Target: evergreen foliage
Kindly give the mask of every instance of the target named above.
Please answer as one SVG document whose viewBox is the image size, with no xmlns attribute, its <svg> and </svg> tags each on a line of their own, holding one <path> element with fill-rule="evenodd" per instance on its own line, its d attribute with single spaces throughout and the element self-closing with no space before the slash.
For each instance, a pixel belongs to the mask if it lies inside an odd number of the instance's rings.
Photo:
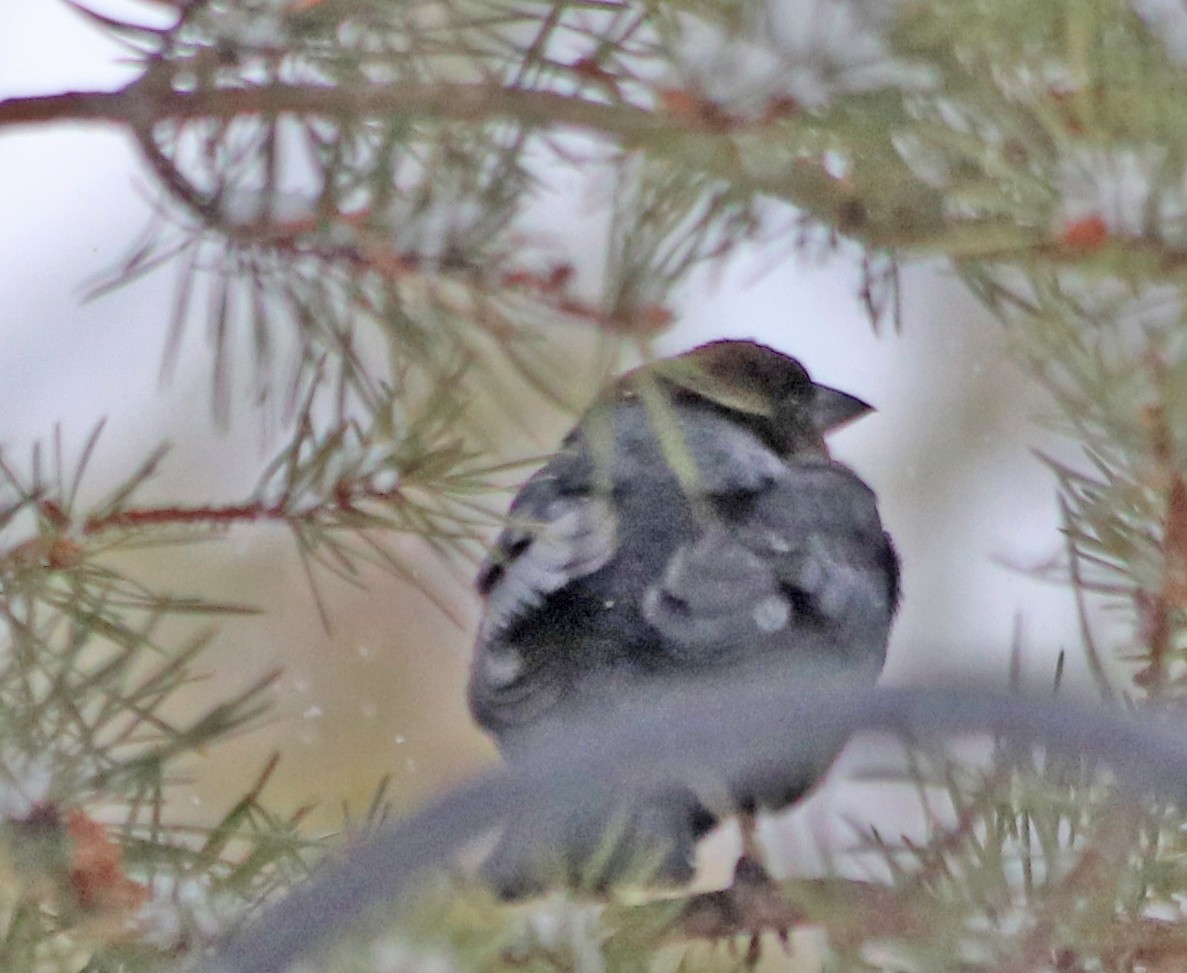
<svg viewBox="0 0 1187 973">
<path fill-rule="evenodd" d="M 184 720 L 174 715 L 178 695 L 196 676 L 207 636 L 162 640 L 166 620 L 250 610 L 159 591 L 117 570 L 111 555 L 138 545 L 191 544 L 246 522 L 288 527 L 312 569 L 353 576 L 363 562 L 414 577 L 398 540 L 415 535 L 447 559 L 470 553 L 495 520 L 487 495 L 509 473 L 481 431 L 483 403 L 505 404 L 518 386 L 569 405 L 574 339 L 594 371 L 637 353 L 670 324 L 673 289 L 745 242 L 807 250 L 851 240 L 863 250 L 863 298 L 874 324 L 897 319 L 899 261 L 943 259 L 1008 327 L 1013 353 L 1053 397 L 1057 427 L 1083 445 L 1084 464 L 1050 463 L 1065 520 L 1066 560 L 1054 570 L 1080 597 L 1118 607 L 1126 635 L 1101 645 L 1084 606 L 1082 649 L 1105 699 L 1180 715 L 1187 675 L 1187 10 L 1171 0 L 553 0 L 169 0 L 124 19 L 71 4 L 123 46 L 139 73 L 124 89 L 0 100 L 0 129 L 70 121 L 102 124 L 132 135 L 159 196 L 156 219 L 96 291 L 154 272 L 177 274 L 176 302 L 160 316 L 178 337 L 201 316 L 212 334 L 212 402 L 225 415 L 240 371 L 254 376 L 254 403 L 282 410 L 293 431 L 250 495 L 207 505 L 143 504 L 138 493 L 165 457 L 153 453 L 109 498 L 81 507 L 77 493 L 99 435 L 72 459 L 52 434 L 33 455 L 0 458 L 0 838 L 8 859 L 0 881 L 0 970 L 160 971 L 217 940 L 303 879 L 320 852 L 301 831 L 303 813 L 269 810 L 260 794 L 271 767 L 245 774 L 241 798 L 213 827 L 188 827 L 177 803 L 187 755 L 213 748 L 264 712 L 266 681 Z M 1091 760 L 1019 754 L 1000 742 L 987 757 L 916 748 L 909 773 L 931 815 L 923 840 L 866 836 L 887 881 L 789 880 L 785 924 L 819 926 L 829 966 L 897 970 L 1166 970 L 1187 961 L 1183 807 L 1119 797 Z M 444 883 L 395 929 L 353 936 L 326 970 L 717 970 L 746 963 L 746 952 L 695 946 L 772 925 L 753 916 L 690 923 L 685 904 L 559 902 L 509 908 L 462 884 Z M 599 286 L 577 280 L 569 259 L 533 248 L 522 224 L 548 170 L 602 170 L 613 202 Z"/>
</svg>

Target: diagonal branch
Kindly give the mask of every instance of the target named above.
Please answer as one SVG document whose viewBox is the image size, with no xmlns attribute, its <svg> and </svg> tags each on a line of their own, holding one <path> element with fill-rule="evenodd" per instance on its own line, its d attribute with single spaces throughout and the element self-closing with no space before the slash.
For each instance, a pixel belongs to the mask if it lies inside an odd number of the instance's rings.
<svg viewBox="0 0 1187 973">
<path fill-rule="evenodd" d="M 735 135 L 761 134 L 763 126 L 725 127 L 693 112 L 676 112 L 600 102 L 575 95 L 477 83 L 407 82 L 361 85 L 270 84 L 266 86 L 178 91 L 163 85 L 156 69 L 121 89 L 110 92 L 74 92 L 0 100 L 0 127 L 68 122 L 102 122 L 126 125 L 138 130 L 164 120 L 215 119 L 292 113 L 347 120 L 368 117 L 428 117 L 475 123 L 502 116 L 532 128 L 569 127 L 607 135 L 627 149 L 645 149 L 681 159 L 714 175 L 740 182 L 753 191 L 786 198 L 815 217 L 873 245 L 898 246 L 927 245 L 945 230 L 940 194 L 905 174 L 890 192 L 883 172 L 879 194 L 865 193 L 851 181 L 835 179 L 815 160 L 803 159 L 768 172 L 747 171 L 737 163 L 741 149 Z M 785 138 L 777 129 L 772 137 Z"/>
<path fill-rule="evenodd" d="M 328 944 L 359 917 L 373 915 L 381 905 L 391 909 L 412 897 L 424 872 L 447 865 L 462 848 L 513 815 L 524 826 L 506 852 L 527 855 L 541 848 L 562 849 L 585 828 L 602 826 L 594 809 L 608 807 L 607 796 L 647 803 L 711 777 L 731 781 L 762 773 L 764 780 L 793 779 L 821 759 L 815 748 L 849 731 L 870 730 L 931 739 L 980 731 L 1012 740 L 1029 760 L 1031 746 L 1110 764 L 1118 784 L 1137 799 L 1152 795 L 1179 802 L 1187 799 L 1187 740 L 1178 728 L 1108 707 L 1076 707 L 1056 699 L 1029 700 L 990 692 L 888 689 L 860 690 L 827 680 L 779 680 L 764 671 L 710 685 L 675 685 L 663 697 L 634 698 L 610 721 L 593 719 L 562 728 L 510 769 L 491 772 L 440 798 L 418 814 L 358 843 L 319 875 L 266 912 L 218 955 L 192 966 L 190 973 L 277 973 Z"/>
</svg>

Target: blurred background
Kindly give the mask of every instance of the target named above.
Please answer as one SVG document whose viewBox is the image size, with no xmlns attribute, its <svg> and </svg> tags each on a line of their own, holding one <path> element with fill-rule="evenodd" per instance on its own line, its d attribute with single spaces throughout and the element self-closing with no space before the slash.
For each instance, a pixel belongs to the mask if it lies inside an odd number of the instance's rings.
<svg viewBox="0 0 1187 973">
<path fill-rule="evenodd" d="M 870 400 L 879 411 L 836 437 L 833 451 L 875 487 L 904 564 L 904 598 L 884 679 L 894 682 L 934 682 L 975 671 L 1005 686 L 1011 645 L 1021 645 L 1023 680 L 1034 688 L 1051 685 L 1059 650 L 1069 648 L 1068 685 L 1085 687 L 1071 593 L 1018 570 L 1047 563 L 1062 551 L 1052 480 L 1031 450 L 1059 453 L 1062 447 L 1035 421 L 1047 404 L 1003 352 L 1008 337 L 942 268 L 918 264 L 904 270 L 902 328 L 872 329 L 861 303 L 855 251 L 808 261 L 777 245 L 739 250 L 712 275 L 704 274 L 679 293 L 677 324 L 658 347 L 672 353 L 716 337 L 754 337 L 802 359 L 815 378 Z M 67 446 L 76 451 L 99 419 L 107 422 L 82 498 L 100 496 L 163 439 L 174 448 L 145 499 L 174 496 L 192 502 L 232 502 L 249 492 L 280 440 L 243 397 L 224 429 L 212 420 L 210 343 L 200 327 L 188 331 L 171 379 L 159 380 L 175 281 L 169 267 L 95 300 L 84 300 L 87 284 L 120 260 L 151 216 L 149 178 L 126 137 L 97 125 L 15 128 L 0 135 L 0 447 L 11 463 L 25 464 L 34 441 L 48 439 L 59 423 Z M 282 530 L 240 526 L 223 539 L 235 556 L 207 545 L 138 556 L 133 568 L 162 588 L 253 603 L 262 613 L 221 623 L 204 692 L 225 691 L 279 665 L 285 671 L 271 721 L 194 767 L 200 785 L 194 800 L 214 805 L 237 792 L 244 762 L 260 764 L 277 747 L 284 755 L 271 798 L 293 804 L 315 799 L 326 828 L 340 821 L 342 805 L 364 808 L 381 777 L 391 775 L 390 800 L 410 808 L 497 757 L 468 719 L 463 692 L 476 603 L 470 588 L 471 564 L 446 569 L 424 555 L 423 578 L 448 595 L 449 614 L 433 606 L 419 590 L 382 575 L 365 579 L 365 589 L 322 580 L 333 628 L 324 629 L 291 541 Z M 0 6 L 0 97 L 116 87 L 129 77 L 119 50 L 65 5 L 44 0 L 5 0 Z M 596 178 L 545 171 L 537 225 L 567 227 L 563 236 L 538 242 L 560 248 L 585 274 L 595 274 L 600 254 L 583 249 L 605 214 Z M 892 805 L 834 774 L 832 783 L 784 825 L 786 860 L 811 869 L 817 839 L 845 837 L 837 821 L 894 813 Z M 551 449 L 574 417 L 558 414 L 510 431 L 507 449 L 527 456 Z M 229 766 L 239 775 L 223 790 L 219 771 Z"/>
</svg>

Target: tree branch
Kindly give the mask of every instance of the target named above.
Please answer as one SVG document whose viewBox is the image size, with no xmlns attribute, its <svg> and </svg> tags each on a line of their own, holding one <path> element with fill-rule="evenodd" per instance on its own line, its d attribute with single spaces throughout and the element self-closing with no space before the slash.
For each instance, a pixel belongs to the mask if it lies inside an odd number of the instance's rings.
<svg viewBox="0 0 1187 973">
<path fill-rule="evenodd" d="M 859 690 L 840 682 L 762 670 L 736 678 L 674 685 L 664 695 L 626 701 L 611 717 L 559 726 L 510 769 L 494 771 L 442 797 L 415 816 L 354 845 L 342 858 L 268 911 L 218 956 L 198 962 L 189 973 L 280 973 L 295 960 L 323 947 L 360 917 L 411 899 L 424 872 L 445 866 L 469 842 L 509 819 L 517 821 L 511 841 L 504 835 L 501 853 L 523 855 L 525 861 L 542 849 L 560 851 L 575 841 L 589 843 L 588 829 L 606 827 L 598 811 L 627 800 L 648 804 L 712 780 L 730 785 L 759 775 L 768 785 L 798 778 L 821 761 L 820 747 L 831 747 L 840 734 L 863 730 L 898 733 L 913 739 L 938 739 L 977 731 L 1019 743 L 1018 754 L 1029 760 L 1031 747 L 1108 763 L 1118 784 L 1136 797 L 1150 795 L 1178 802 L 1187 801 L 1187 737 L 1171 726 L 1101 706 L 1077 707 L 1056 699 L 1034 700 L 981 691 Z"/>
<path fill-rule="evenodd" d="M 888 176 L 883 167 L 867 185 L 858 171 L 838 180 L 819 161 L 807 157 L 761 168 L 747 163 L 747 150 L 765 138 L 786 141 L 787 128 L 770 120 L 742 123 L 690 110 L 649 109 L 627 104 L 610 104 L 574 95 L 480 83 L 412 82 L 360 85 L 268 84 L 263 86 L 174 91 L 160 65 L 119 91 L 75 92 L 0 100 L 0 127 L 70 122 L 103 122 L 130 126 L 144 146 L 146 133 L 158 122 L 294 114 L 345 120 L 373 117 L 421 117 L 476 123 L 502 117 L 536 129 L 567 127 L 608 136 L 625 149 L 643 150 L 668 157 L 757 193 L 782 198 L 837 231 L 871 246 L 945 255 L 956 261 L 1033 259 L 1051 265 L 1113 264 L 1121 260 L 1157 271 L 1157 276 L 1187 274 L 1187 252 L 1148 239 L 1110 238 L 1089 253 L 1073 242 L 1054 237 L 1046 228 L 1021 226 L 1009 219 L 954 220 L 943 213 L 942 192 L 917 180 L 906 170 Z"/>
<path fill-rule="evenodd" d="M 889 190 L 882 172 L 879 193 L 863 193 L 859 184 L 834 178 L 816 160 L 804 159 L 770 172 L 749 171 L 738 163 L 742 149 L 734 135 L 762 133 L 764 126 L 726 127 L 697 113 L 651 110 L 624 104 L 607 104 L 573 95 L 484 84 L 399 82 L 365 85 L 270 84 L 266 86 L 179 91 L 163 86 L 155 70 L 114 92 L 77 92 L 0 100 L 0 129 L 16 125 L 93 121 L 138 126 L 179 119 L 226 119 L 248 115 L 302 114 L 345 120 L 379 116 L 428 117 L 475 123 L 502 116 L 533 128 L 571 127 L 610 136 L 626 149 L 646 149 L 676 157 L 711 174 L 736 181 L 758 192 L 786 198 L 813 216 L 845 233 L 879 246 L 923 245 L 945 229 L 939 193 L 911 179 L 901 179 Z M 786 138 L 785 131 L 772 127 L 772 136 Z"/>
</svg>

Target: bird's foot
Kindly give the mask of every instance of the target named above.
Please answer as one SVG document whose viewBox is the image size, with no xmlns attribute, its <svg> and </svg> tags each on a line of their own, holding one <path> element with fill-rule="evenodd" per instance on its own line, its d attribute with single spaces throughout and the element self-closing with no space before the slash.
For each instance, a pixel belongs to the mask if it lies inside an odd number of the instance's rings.
<svg viewBox="0 0 1187 973">
<path fill-rule="evenodd" d="M 790 931 L 805 918 L 801 911 L 783 899 L 776 885 L 759 860 L 744 853 L 736 865 L 732 885 L 724 890 L 697 895 L 688 901 L 680 915 L 679 925 L 686 936 L 717 940 L 748 936 L 745 958 L 748 966 L 756 966 L 761 954 L 761 940 L 764 933 L 773 932 L 786 950 L 790 952 Z"/>
<path fill-rule="evenodd" d="M 730 891 L 740 906 L 744 925 L 751 933 L 746 954 L 747 965 L 751 967 L 757 964 L 761 953 L 761 937 L 766 932 L 774 932 L 786 952 L 791 953 L 790 931 L 800 917 L 798 912 L 782 898 L 776 885 L 759 859 L 744 853 L 737 862 Z"/>
</svg>

